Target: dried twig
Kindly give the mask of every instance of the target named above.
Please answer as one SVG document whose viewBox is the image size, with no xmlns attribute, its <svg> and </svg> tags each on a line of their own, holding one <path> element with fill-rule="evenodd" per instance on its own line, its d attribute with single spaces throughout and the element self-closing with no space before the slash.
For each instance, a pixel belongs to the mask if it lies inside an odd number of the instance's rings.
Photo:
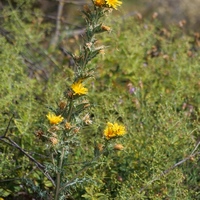
<svg viewBox="0 0 200 200">
<path fill-rule="evenodd" d="M 68 3 L 76 5 L 84 5 L 88 2 L 87 1 L 79 0 L 62 0 L 66 3 Z M 59 1 L 61 0 L 57 0 Z"/>
<path fill-rule="evenodd" d="M 29 160 L 33 162 L 37 167 L 37 168 L 41 170 L 46 177 L 51 181 L 54 186 L 55 186 L 55 185 L 54 181 L 46 170 L 44 165 L 43 165 L 36 160 L 23 149 L 16 143 L 13 140 L 6 136 L 6 135 L 8 131 L 12 120 L 14 116 L 13 114 L 9 121 L 5 131 L 3 135 L 1 137 L 0 135 L 0 140 L 7 144 L 12 146 L 22 152 L 25 156 L 29 158 Z"/>
<path fill-rule="evenodd" d="M 54 37 L 52 41 L 52 45 L 55 46 L 57 44 L 60 33 L 61 27 L 61 18 L 63 9 L 65 2 L 64 0 L 59 0 L 58 12 L 56 20 L 56 29 Z"/>
<path fill-rule="evenodd" d="M 5 131 L 3 135 L 1 137 L 0 135 L 0 139 L 5 137 L 9 129 L 10 125 L 11 122 L 14 116 L 14 114 L 13 114 L 10 119 L 7 126 Z"/>
</svg>

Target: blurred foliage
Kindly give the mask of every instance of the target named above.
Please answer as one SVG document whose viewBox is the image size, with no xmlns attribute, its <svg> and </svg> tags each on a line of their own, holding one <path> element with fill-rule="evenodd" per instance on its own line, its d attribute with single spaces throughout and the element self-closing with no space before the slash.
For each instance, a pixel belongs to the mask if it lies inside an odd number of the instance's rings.
<svg viewBox="0 0 200 200">
<path fill-rule="evenodd" d="M 199 26 L 200 22 L 199 17 L 199 13 L 198 9 L 200 5 L 200 1 L 198 0 L 193 0 L 192 2 L 187 0 L 167 0 L 163 1 L 159 0 L 150 1 L 146 0 L 124 0 L 124 5 L 123 10 L 129 15 L 136 15 L 137 13 L 141 13 L 141 15 L 145 18 L 149 18 L 153 17 L 154 13 L 158 14 L 158 18 L 162 23 L 162 24 L 166 26 L 174 24 L 181 26 L 184 30 L 184 31 L 188 33 L 192 33 L 194 31 L 199 32 Z"/>
<path fill-rule="evenodd" d="M 199 116 L 200 100 L 199 35 L 189 36 L 176 26 L 168 28 L 162 26 L 159 20 L 148 21 L 137 19 L 138 17 L 112 18 L 104 23 L 112 27 L 113 31 L 108 35 L 99 36 L 98 42 L 108 47 L 105 54 L 98 57 L 90 63 L 91 67 L 97 65 L 96 78 L 88 82 L 89 93 L 88 95 L 91 105 L 90 113 L 93 124 L 84 128 L 78 135 L 80 141 L 79 148 L 70 155 L 66 169 L 70 178 L 78 174 L 78 178 L 85 178 L 86 181 L 71 187 L 67 199 L 160 199 L 200 199 L 200 183 L 199 176 L 200 170 L 199 155 L 192 157 L 182 164 L 171 170 L 172 166 L 190 155 L 199 141 L 200 135 Z M 73 74 L 70 57 L 62 53 L 58 48 L 52 49 L 50 45 L 55 26 L 44 20 L 40 9 L 34 10 L 34 15 L 30 14 L 30 9 L 33 9 L 31 1 L 16 1 L 15 9 L 12 4 L 4 7 L 2 14 L 2 26 L 0 30 L 0 111 L 1 136 L 6 132 L 10 118 L 14 116 L 7 133 L 12 139 L 41 163 L 49 159 L 47 149 L 48 141 L 40 140 L 35 134 L 38 130 L 45 129 L 47 108 L 62 100 L 65 89 Z M 0 146 L 0 197 L 7 199 L 51 199 L 51 193 L 52 185 L 33 163 L 19 151 L 1 141 Z M 127 134 L 122 138 L 118 138 L 108 143 L 104 141 L 102 134 L 105 123 L 109 120 L 123 122 L 127 128 Z M 59 44 L 76 53 L 81 42 L 77 37 L 63 37 Z M 124 146 L 124 150 L 113 150 L 116 143 Z M 96 156 L 102 153 L 97 162 Z M 83 172 L 78 170 L 83 167 Z"/>
</svg>

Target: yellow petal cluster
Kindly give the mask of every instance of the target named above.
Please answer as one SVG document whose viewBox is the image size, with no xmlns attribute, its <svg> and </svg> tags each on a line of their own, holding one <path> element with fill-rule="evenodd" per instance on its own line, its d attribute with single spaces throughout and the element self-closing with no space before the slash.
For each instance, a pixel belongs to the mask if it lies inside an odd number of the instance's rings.
<svg viewBox="0 0 200 200">
<path fill-rule="evenodd" d="M 94 3 L 95 5 L 100 7 L 105 6 L 105 7 L 108 6 L 112 8 L 117 9 L 117 7 L 121 5 L 123 3 L 119 0 L 94 0 Z"/>
<path fill-rule="evenodd" d="M 122 2 L 118 0 L 117 0 L 105 0 L 107 5 L 110 7 L 113 7 L 111 8 L 118 9 L 116 8 L 122 4 Z"/>
<path fill-rule="evenodd" d="M 106 127 L 104 131 L 104 135 L 106 138 L 107 139 L 111 139 L 111 138 L 124 135 L 126 132 L 125 127 L 122 125 L 117 124 L 119 123 L 113 123 L 115 124 L 108 122 Z"/>
<path fill-rule="evenodd" d="M 46 115 L 51 125 L 52 124 L 57 124 L 63 121 L 64 118 L 60 116 L 62 115 L 56 116 L 55 114 L 49 113 L 50 114 Z"/>
<path fill-rule="evenodd" d="M 80 81 L 73 83 L 71 87 L 74 92 L 74 95 L 78 94 L 79 95 L 87 94 L 88 90 L 88 89 L 84 87 L 81 81 Z"/>
</svg>

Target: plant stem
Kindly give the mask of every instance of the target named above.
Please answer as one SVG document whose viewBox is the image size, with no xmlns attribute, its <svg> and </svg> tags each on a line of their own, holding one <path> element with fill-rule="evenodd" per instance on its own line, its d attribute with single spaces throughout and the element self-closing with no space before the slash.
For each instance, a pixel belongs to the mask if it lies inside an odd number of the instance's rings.
<svg viewBox="0 0 200 200">
<path fill-rule="evenodd" d="M 65 154 L 65 149 L 63 146 L 62 150 L 62 154 L 61 152 L 59 163 L 58 170 L 56 178 L 56 189 L 55 196 L 55 200 L 59 200 L 60 191 L 59 193 L 61 180 L 62 169 L 63 161 Z"/>
<path fill-rule="evenodd" d="M 69 109 L 67 118 L 67 122 L 69 122 L 70 121 L 73 108 L 73 100 L 74 99 L 70 100 Z"/>
<path fill-rule="evenodd" d="M 56 187 L 55 196 L 55 200 L 59 200 L 60 193 L 62 192 L 62 190 L 60 191 L 60 185 L 61 181 L 62 177 L 61 179 L 62 172 L 63 160 L 65 156 L 65 147 L 63 147 L 62 150 L 61 155 L 58 156 L 60 156 L 59 158 L 59 162 L 58 169 L 56 177 Z M 70 121 L 73 108 L 73 99 L 71 100 L 70 101 L 69 109 L 67 119 L 68 123 Z"/>
</svg>

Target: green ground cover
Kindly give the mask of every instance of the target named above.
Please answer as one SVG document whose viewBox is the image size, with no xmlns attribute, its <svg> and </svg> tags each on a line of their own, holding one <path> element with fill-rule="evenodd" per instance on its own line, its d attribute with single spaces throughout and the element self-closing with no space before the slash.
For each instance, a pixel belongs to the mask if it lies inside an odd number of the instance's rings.
<svg viewBox="0 0 200 200">
<path fill-rule="evenodd" d="M 200 141 L 200 69 L 199 65 L 200 57 L 199 53 L 200 37 L 197 33 L 193 35 L 186 35 L 180 28 L 173 26 L 167 29 L 157 20 L 141 20 L 134 16 L 123 18 L 109 14 L 104 23 L 112 28 L 111 32 L 96 35 L 98 46 L 105 45 L 105 54 L 101 53 L 88 63 L 88 73 L 92 73 L 93 77 L 88 79 L 84 84 L 88 90 L 86 97 L 78 98 L 74 107 L 73 122 L 77 124 L 66 137 L 65 144 L 68 148 L 68 153 L 62 171 L 67 186 L 61 199 L 86 199 L 90 200 L 121 199 L 150 199 L 154 200 L 171 199 L 191 200 L 200 198 L 200 181 L 199 176 L 200 170 L 199 149 Z M 76 55 L 83 42 L 82 37 L 65 37 L 65 29 L 61 30 L 61 36 L 57 46 L 51 46 L 53 25 L 45 21 L 39 8 L 34 10 L 34 16 L 30 11 L 32 7 L 31 1 L 18 1 L 14 8 L 11 4 L 4 8 L 1 21 L 3 25 L 0 29 L 0 148 L 0 199 L 53 199 L 54 186 L 47 176 L 49 174 L 55 179 L 54 175 L 59 172 L 60 168 L 55 168 L 56 159 L 52 159 L 56 154 L 61 155 L 56 146 L 55 138 L 49 135 L 42 137 L 50 130 L 48 120 L 46 116 L 50 110 L 58 113 L 58 108 L 62 109 L 63 104 L 69 96 L 69 87 L 73 82 L 76 69 L 72 59 L 69 54 L 62 54 L 61 47 Z M 126 127 L 126 134 L 122 136 L 108 140 L 103 135 L 107 122 L 116 122 Z M 31 158 L 35 159 L 38 163 L 32 162 Z M 45 169 L 37 165 L 39 162 Z"/>
</svg>

